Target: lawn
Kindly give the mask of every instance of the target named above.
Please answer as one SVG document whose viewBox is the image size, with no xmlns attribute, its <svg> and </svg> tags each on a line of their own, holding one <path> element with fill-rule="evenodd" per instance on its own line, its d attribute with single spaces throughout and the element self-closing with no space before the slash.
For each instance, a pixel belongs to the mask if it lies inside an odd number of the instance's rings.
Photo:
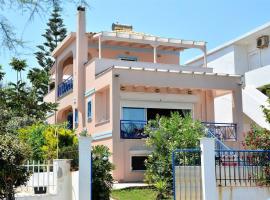
<svg viewBox="0 0 270 200">
<path fill-rule="evenodd" d="M 132 188 L 128 188 L 124 189 L 114 190 L 112 191 L 112 195 L 111 195 L 113 199 L 118 200 L 155 200 L 157 195 L 157 190 L 156 192 L 153 188 L 145 187 L 134 187 Z M 167 198 L 170 200 L 174 199 L 171 197 L 172 198 Z"/>
</svg>

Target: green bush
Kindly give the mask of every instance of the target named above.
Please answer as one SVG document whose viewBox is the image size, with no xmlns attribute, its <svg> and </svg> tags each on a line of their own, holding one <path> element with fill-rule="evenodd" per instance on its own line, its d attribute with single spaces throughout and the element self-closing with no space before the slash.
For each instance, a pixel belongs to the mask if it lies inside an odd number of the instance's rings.
<svg viewBox="0 0 270 200">
<path fill-rule="evenodd" d="M 0 199 L 11 200 L 15 199 L 14 194 L 15 196 L 15 188 L 26 183 L 29 177 L 29 173 L 27 172 L 26 168 L 22 166 L 25 162 L 31 155 L 30 150 L 27 145 L 23 143 L 14 136 L 6 135 L 0 135 L 0 167 L 1 165 L 0 174 Z"/>
<path fill-rule="evenodd" d="M 111 171 L 115 168 L 109 160 L 109 158 L 111 155 L 109 151 L 108 147 L 107 147 L 103 145 L 98 145 L 94 147 L 93 146 L 92 155 L 92 199 L 95 200 L 109 200 L 110 198 L 110 194 L 112 189 L 113 183 L 113 178 L 111 174 Z"/>
<path fill-rule="evenodd" d="M 175 149 L 179 149 L 194 148 L 199 147 L 199 139 L 203 137 L 204 131 L 202 124 L 198 121 L 192 119 L 190 115 L 183 117 L 179 115 L 181 114 L 177 113 L 172 113 L 170 117 L 161 117 L 157 116 L 156 120 L 149 121 L 145 129 L 145 131 L 149 136 L 146 143 L 153 150 L 146 161 L 146 169 L 145 178 L 146 182 L 156 185 L 159 192 L 159 197 L 163 197 L 164 190 L 168 195 L 172 190 L 173 177 L 172 172 L 172 153 Z"/>
<path fill-rule="evenodd" d="M 78 143 L 78 139 L 76 135 L 73 130 L 67 129 L 66 124 L 62 124 L 50 125 L 41 123 L 37 123 L 27 127 L 19 129 L 19 137 L 23 142 L 28 143 L 31 148 L 33 153 L 32 160 L 51 160 L 57 158 L 57 146 L 60 153 L 71 151 L 75 151 Z M 68 158 L 72 160 L 72 157 Z M 66 156 L 65 157 L 69 154 L 66 154 Z"/>
</svg>

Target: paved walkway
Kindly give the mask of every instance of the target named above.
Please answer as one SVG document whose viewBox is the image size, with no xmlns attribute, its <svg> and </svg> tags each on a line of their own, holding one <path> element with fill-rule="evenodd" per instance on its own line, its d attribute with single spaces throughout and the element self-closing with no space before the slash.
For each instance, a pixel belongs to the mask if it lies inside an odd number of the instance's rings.
<svg viewBox="0 0 270 200">
<path fill-rule="evenodd" d="M 122 189 L 132 187 L 139 187 L 148 186 L 148 184 L 144 183 L 114 183 L 113 185 L 113 189 Z"/>
</svg>

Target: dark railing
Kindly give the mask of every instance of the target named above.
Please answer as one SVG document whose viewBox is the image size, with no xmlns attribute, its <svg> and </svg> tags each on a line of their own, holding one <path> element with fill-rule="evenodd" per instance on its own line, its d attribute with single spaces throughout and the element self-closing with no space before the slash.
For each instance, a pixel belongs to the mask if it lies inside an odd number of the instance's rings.
<svg viewBox="0 0 270 200">
<path fill-rule="evenodd" d="M 264 150 L 216 150 L 216 177 L 217 185 L 220 186 L 270 186 L 270 151 Z"/>
<path fill-rule="evenodd" d="M 58 91 L 57 96 L 60 97 L 62 96 L 73 89 L 73 78 L 71 75 L 70 77 L 58 85 Z"/>
<path fill-rule="evenodd" d="M 202 193 L 201 186 L 202 188 L 201 177 L 201 150 L 199 149 L 178 149 L 174 151 L 173 150 L 172 158 L 172 162 L 173 184 L 173 188 L 174 200 L 179 199 L 188 200 L 192 197 L 195 199 L 202 199 Z"/>
<path fill-rule="evenodd" d="M 120 128 L 121 138 L 124 139 L 137 139 L 146 138 L 148 137 L 147 134 L 144 133 L 144 128 L 147 123 L 146 121 L 134 120 L 121 120 L 120 123 Z"/>
<path fill-rule="evenodd" d="M 237 139 L 237 124 L 233 123 L 220 123 L 206 122 L 202 122 L 205 127 L 215 135 L 219 140 L 224 141 L 236 141 Z"/>
</svg>

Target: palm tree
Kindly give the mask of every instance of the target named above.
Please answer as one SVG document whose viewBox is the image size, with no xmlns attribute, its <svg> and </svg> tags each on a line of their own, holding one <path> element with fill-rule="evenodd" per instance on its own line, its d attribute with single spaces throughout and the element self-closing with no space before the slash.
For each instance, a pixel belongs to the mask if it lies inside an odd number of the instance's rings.
<svg viewBox="0 0 270 200">
<path fill-rule="evenodd" d="M 13 57 L 10 63 L 11 66 L 13 70 L 15 70 L 17 73 L 17 85 L 19 81 L 19 75 L 20 77 L 20 81 L 22 81 L 22 77 L 21 72 L 24 71 L 27 66 L 26 61 L 27 60 L 21 60 L 17 58 L 15 58 Z"/>
</svg>

